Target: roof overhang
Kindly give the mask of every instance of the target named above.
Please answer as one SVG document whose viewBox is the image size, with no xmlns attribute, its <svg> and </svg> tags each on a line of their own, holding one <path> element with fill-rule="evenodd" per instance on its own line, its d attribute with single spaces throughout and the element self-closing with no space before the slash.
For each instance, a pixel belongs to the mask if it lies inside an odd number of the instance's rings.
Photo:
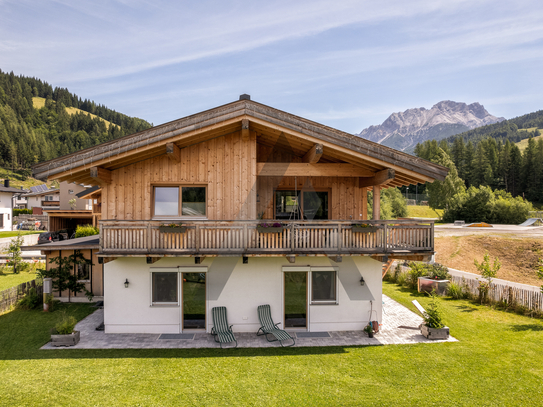
<svg viewBox="0 0 543 407">
<path fill-rule="evenodd" d="M 256 131 L 258 140 L 269 145 L 280 145 L 300 150 L 301 155 L 317 144 L 322 145 L 328 162 L 345 163 L 353 165 L 367 171 L 368 176 L 374 176 L 381 171 L 394 169 L 395 179 L 386 186 L 406 185 L 443 180 L 448 173 L 448 169 L 433 163 L 338 130 L 270 107 L 250 100 L 241 100 L 190 116 L 65 156 L 33 166 L 34 177 L 41 179 L 55 179 L 95 185 L 108 181 L 110 171 L 151 158 L 168 154 L 166 144 L 172 143 L 180 149 L 215 138 L 240 131 L 245 123 L 249 123 L 250 129 Z"/>
</svg>

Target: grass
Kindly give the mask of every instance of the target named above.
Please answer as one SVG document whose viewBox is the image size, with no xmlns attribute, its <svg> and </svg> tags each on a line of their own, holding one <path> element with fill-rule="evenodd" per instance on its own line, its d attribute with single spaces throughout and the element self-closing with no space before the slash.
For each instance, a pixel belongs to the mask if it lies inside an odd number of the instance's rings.
<svg viewBox="0 0 543 407">
<path fill-rule="evenodd" d="M 20 234 L 21 236 L 25 235 L 34 234 L 39 234 L 44 232 L 42 231 L 4 231 L 0 232 L 0 238 L 6 238 L 15 237 Z"/>
<path fill-rule="evenodd" d="M 527 148 L 529 139 L 524 139 L 519 142 L 515 143 L 519 148 L 522 153 L 526 148 Z M 543 138 L 543 135 L 536 137 L 534 137 L 534 141 L 536 141 L 536 144 L 539 139 Z M 534 132 L 536 130 L 535 126 L 534 128 L 526 129 L 526 130 L 530 132 Z M 543 132 L 543 129 L 539 129 L 539 130 Z"/>
<path fill-rule="evenodd" d="M 11 171 L 10 169 L 4 168 L 0 168 L 0 179 L 10 179 L 10 187 L 18 188 L 22 187 L 25 189 L 30 189 L 31 186 L 35 186 L 44 184 L 46 182 L 30 177 L 26 177 L 22 175 L 15 171 Z M 48 187 L 51 187 L 51 182 L 47 182 Z"/>
<path fill-rule="evenodd" d="M 408 212 L 408 217 L 419 218 L 441 218 L 443 211 L 442 209 L 433 210 L 428 206 L 410 205 L 407 206 Z"/>
<path fill-rule="evenodd" d="M 18 274 L 15 274 L 11 272 L 0 271 L 0 291 L 5 290 L 20 284 L 26 282 L 30 281 L 36 278 L 36 271 L 30 272 L 22 272 Z"/>
<path fill-rule="evenodd" d="M 461 341 L 453 343 L 356 347 L 236 349 L 228 350 L 62 350 L 40 351 L 39 347 L 49 341 L 49 330 L 61 316 L 59 312 L 48 313 L 16 310 L 0 317 L 0 392 L 4 405 L 105 405 L 109 406 L 126 405 L 283 405 L 287 406 L 376 405 L 438 405 L 442 406 L 473 405 L 543 405 L 539 395 L 543 381 L 543 369 L 541 356 L 543 352 L 543 322 L 477 305 L 464 300 L 453 301 L 440 298 L 452 334 Z M 412 309 L 411 300 L 416 298 L 425 307 L 429 299 L 385 282 L 383 292 Z M 66 312 L 80 319 L 92 312 L 88 304 L 65 305 Z"/>
<path fill-rule="evenodd" d="M 81 113 L 90 115 L 93 119 L 97 117 L 106 124 L 108 130 L 111 125 L 113 125 L 119 127 L 119 126 L 108 121 L 91 113 L 82 110 L 77 108 L 71 107 L 66 107 L 65 109 L 68 114 L 73 115 L 77 113 Z M 43 108 L 45 105 L 45 98 L 37 97 L 33 97 L 33 104 L 34 108 L 39 109 Z"/>
</svg>

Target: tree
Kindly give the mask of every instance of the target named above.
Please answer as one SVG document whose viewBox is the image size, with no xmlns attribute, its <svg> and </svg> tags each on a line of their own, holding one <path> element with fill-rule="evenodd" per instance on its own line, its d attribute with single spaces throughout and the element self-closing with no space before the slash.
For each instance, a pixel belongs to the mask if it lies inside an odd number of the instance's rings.
<svg viewBox="0 0 543 407">
<path fill-rule="evenodd" d="M 501 267 L 501 263 L 497 257 L 495 258 L 492 268 L 490 265 L 490 261 L 488 252 L 486 252 L 482 263 L 478 263 L 475 259 L 474 263 L 481 275 L 486 281 L 479 280 L 479 297 L 481 304 L 488 301 L 488 294 L 491 288 L 492 284 L 492 279 L 496 277 L 497 273 Z"/>
<path fill-rule="evenodd" d="M 11 239 L 10 243 L 6 252 L 10 257 L 8 260 L 8 264 L 12 266 L 14 275 L 19 273 L 19 266 L 22 261 L 21 250 L 20 248 L 23 242 L 23 237 L 19 234 L 13 239 Z"/>
<path fill-rule="evenodd" d="M 435 181 L 432 183 L 427 183 L 426 186 L 427 192 L 429 196 L 429 206 L 433 209 L 439 209 L 448 208 L 454 195 L 465 192 L 465 187 L 464 182 L 458 175 L 455 164 L 445 152 L 440 148 L 432 161 L 435 163 L 443 166 L 449 168 L 449 172 L 444 181 Z"/>
<path fill-rule="evenodd" d="M 68 290 L 69 300 L 71 300 L 70 293 L 79 293 L 84 291 L 90 302 L 94 295 L 86 289 L 84 283 L 78 281 L 78 266 L 90 264 L 90 260 L 87 260 L 80 251 L 75 250 L 73 255 L 65 257 L 58 256 L 51 258 L 49 262 L 52 264 L 54 263 L 58 267 L 52 267 L 47 270 L 45 269 L 40 269 L 38 273 L 40 278 L 51 278 L 53 290 L 58 291 L 60 297 L 62 291 Z"/>
</svg>

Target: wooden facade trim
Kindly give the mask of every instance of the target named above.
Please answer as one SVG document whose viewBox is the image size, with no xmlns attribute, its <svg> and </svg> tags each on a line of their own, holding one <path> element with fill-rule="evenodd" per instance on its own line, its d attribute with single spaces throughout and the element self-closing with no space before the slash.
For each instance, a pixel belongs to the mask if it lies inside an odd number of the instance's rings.
<svg viewBox="0 0 543 407">
<path fill-rule="evenodd" d="M 374 175 L 369 171 L 351 164 L 322 164 L 300 163 L 257 163 L 257 172 L 258 176 L 305 176 L 328 177 L 366 177 Z"/>
</svg>

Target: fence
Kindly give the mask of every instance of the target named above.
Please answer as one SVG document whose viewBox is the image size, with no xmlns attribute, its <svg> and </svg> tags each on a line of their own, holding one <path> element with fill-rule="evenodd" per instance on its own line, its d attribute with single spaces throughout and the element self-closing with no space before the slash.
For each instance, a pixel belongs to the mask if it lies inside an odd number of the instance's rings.
<svg viewBox="0 0 543 407">
<path fill-rule="evenodd" d="M 512 305 L 519 305 L 525 307 L 531 311 L 543 311 L 543 293 L 501 284 L 492 283 L 488 295 L 489 299 L 496 302 L 503 302 Z M 452 276 L 451 281 L 462 286 L 464 290 L 468 291 L 475 296 L 479 296 L 479 281 L 475 279 L 467 279 L 457 276 Z"/>
<path fill-rule="evenodd" d="M 13 306 L 17 303 L 17 301 L 25 296 L 31 288 L 35 288 L 38 295 L 42 298 L 43 292 L 43 285 L 41 279 L 36 279 L 31 281 L 23 283 L 13 287 L 0 292 L 0 314 L 6 312 Z"/>
<path fill-rule="evenodd" d="M 20 215 L 13 217 L 14 223 L 18 224 L 29 219 L 36 219 L 36 220 L 41 222 L 41 227 L 42 225 L 44 230 L 48 230 L 48 215 L 44 215 L 24 214 L 20 214 Z"/>
<path fill-rule="evenodd" d="M 488 294 L 488 298 L 496 302 L 503 302 L 509 305 L 519 305 L 525 307 L 530 311 L 543 311 L 543 293 L 522 288 L 512 287 L 507 285 L 492 283 L 491 287 Z M 458 276 L 451 276 L 450 281 L 460 285 L 464 291 L 469 291 L 472 295 L 477 296 L 479 295 L 479 281 L 476 279 L 470 279 Z M 409 271 L 409 267 L 400 266 L 402 273 L 406 273 Z M 395 265 L 390 269 L 390 273 L 393 273 Z"/>
</svg>

